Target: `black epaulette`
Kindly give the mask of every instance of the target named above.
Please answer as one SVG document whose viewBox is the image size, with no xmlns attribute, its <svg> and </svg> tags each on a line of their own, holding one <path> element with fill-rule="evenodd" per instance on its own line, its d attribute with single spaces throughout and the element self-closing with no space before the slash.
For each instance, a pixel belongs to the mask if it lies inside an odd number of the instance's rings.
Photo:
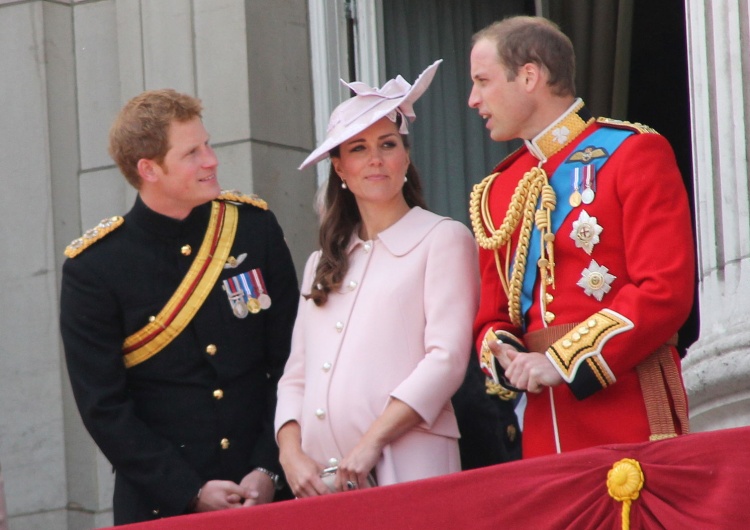
<svg viewBox="0 0 750 530">
<path fill-rule="evenodd" d="M 642 124 L 609 118 L 603 117 L 599 117 L 596 121 L 601 124 L 622 129 L 632 130 L 640 134 L 644 134 L 648 133 L 653 134 L 659 134 L 656 130 L 648 126 Z"/>
<path fill-rule="evenodd" d="M 268 210 L 268 205 L 266 201 L 254 194 L 250 195 L 247 195 L 237 190 L 222 190 L 221 194 L 217 198 L 217 200 L 227 201 L 235 203 L 248 204 L 252 205 L 264 210 Z"/>
<path fill-rule="evenodd" d="M 80 237 L 71 242 L 65 249 L 64 254 L 69 258 L 73 258 L 114 230 L 119 227 L 124 223 L 124 218 L 120 216 L 115 216 L 101 220 L 95 227 L 88 230 Z"/>
</svg>

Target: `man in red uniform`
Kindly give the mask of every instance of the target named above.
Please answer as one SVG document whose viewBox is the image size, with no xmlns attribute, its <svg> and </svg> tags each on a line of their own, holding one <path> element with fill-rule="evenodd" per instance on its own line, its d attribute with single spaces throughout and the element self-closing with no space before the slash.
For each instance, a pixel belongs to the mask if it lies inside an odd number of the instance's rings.
<svg viewBox="0 0 750 530">
<path fill-rule="evenodd" d="M 615 120 L 592 118 L 582 100 L 575 97 L 575 59 L 571 41 L 550 21 L 537 17 L 513 17 L 494 24 L 475 34 L 471 56 L 472 89 L 468 104 L 484 118 L 492 140 L 523 139 L 525 145 L 501 162 L 490 175 L 474 188 L 469 212 L 479 245 L 482 286 L 480 306 L 474 329 L 481 364 L 488 375 L 507 389 L 527 392 L 523 441 L 524 458 L 610 443 L 637 442 L 674 436 L 687 432 L 687 405 L 675 335 L 690 313 L 693 295 L 694 253 L 687 196 L 672 150 L 667 140 L 648 127 Z"/>
</svg>

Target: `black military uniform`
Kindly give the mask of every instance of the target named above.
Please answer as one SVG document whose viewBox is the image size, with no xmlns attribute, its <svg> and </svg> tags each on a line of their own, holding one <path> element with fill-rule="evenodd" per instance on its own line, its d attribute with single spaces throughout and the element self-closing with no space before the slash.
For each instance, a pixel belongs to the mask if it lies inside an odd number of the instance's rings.
<svg viewBox="0 0 750 530">
<path fill-rule="evenodd" d="M 273 431 L 277 384 L 288 355 L 299 294 L 292 258 L 275 217 L 259 200 L 244 201 L 256 204 L 239 204 L 236 234 L 220 277 L 187 327 L 157 354 L 126 369 L 122 350 L 125 339 L 146 325 L 162 310 L 184 278 L 206 233 L 212 209 L 212 202 L 197 207 L 181 222 L 151 211 L 139 198 L 120 226 L 99 239 L 94 233 L 86 249 L 64 263 L 61 299 L 61 329 L 72 388 L 85 425 L 115 470 L 114 517 L 116 525 L 185 513 L 202 485 L 213 478 L 238 482 L 257 466 L 281 474 Z M 230 303 L 223 281 L 251 270 L 259 273 L 272 305 L 241 318 Z"/>
</svg>

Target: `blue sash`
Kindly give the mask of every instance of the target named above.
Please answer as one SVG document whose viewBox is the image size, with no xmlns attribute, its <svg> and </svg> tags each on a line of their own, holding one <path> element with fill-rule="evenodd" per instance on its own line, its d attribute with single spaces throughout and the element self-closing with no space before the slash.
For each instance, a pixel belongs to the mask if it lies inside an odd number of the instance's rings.
<svg viewBox="0 0 750 530">
<path fill-rule="evenodd" d="M 551 211 L 551 231 L 556 234 L 562 223 L 573 209 L 568 200 L 561 201 L 560 198 L 567 197 L 571 194 L 571 180 L 573 169 L 577 165 L 581 167 L 587 165 L 582 161 L 573 161 L 569 159 L 559 165 L 557 169 L 549 180 L 550 184 L 553 188 L 558 199 L 555 210 Z M 625 139 L 635 132 L 631 130 L 606 127 L 598 130 L 580 142 L 573 153 L 580 151 L 584 145 L 603 149 L 607 155 L 593 159 L 588 163 L 594 166 L 597 173 L 609 158 Z M 538 268 L 537 263 L 540 256 L 540 231 L 534 228 L 531 235 L 527 260 L 527 265 L 522 286 L 521 301 L 521 306 L 523 325 L 525 330 L 525 320 L 524 316 L 531 307 L 533 298 L 533 290 L 538 274 Z"/>
</svg>

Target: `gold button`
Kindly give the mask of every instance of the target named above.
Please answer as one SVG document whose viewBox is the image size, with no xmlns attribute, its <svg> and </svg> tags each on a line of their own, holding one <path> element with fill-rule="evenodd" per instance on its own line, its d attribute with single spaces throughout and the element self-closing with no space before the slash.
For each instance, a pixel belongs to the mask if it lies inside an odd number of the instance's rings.
<svg viewBox="0 0 750 530">
<path fill-rule="evenodd" d="M 587 326 L 592 329 L 596 327 L 597 323 L 598 322 L 594 319 L 589 319 L 587 323 Z"/>
<path fill-rule="evenodd" d="M 214 356 L 217 352 L 217 348 L 215 345 L 211 344 L 209 344 L 206 348 L 206 353 L 207 353 L 212 356 Z"/>
<path fill-rule="evenodd" d="M 188 256 L 192 253 L 192 249 L 190 245 L 186 244 L 181 247 L 181 251 L 182 255 L 187 256 Z"/>
<path fill-rule="evenodd" d="M 223 390 L 219 389 L 217 389 L 213 391 L 213 397 L 218 400 L 222 399 L 224 397 L 224 393 Z"/>
<path fill-rule="evenodd" d="M 580 341 L 581 337 L 581 336 L 578 332 L 574 332 L 571 336 L 572 340 L 575 342 L 576 342 Z"/>
<path fill-rule="evenodd" d="M 222 438 L 222 439 L 220 443 L 221 448 L 224 450 L 228 449 L 230 446 L 230 442 L 228 438 Z"/>
<path fill-rule="evenodd" d="M 557 316 L 553 313 L 549 311 L 547 311 L 546 313 L 545 311 L 544 319 L 547 324 L 551 323 L 556 317 Z"/>
<path fill-rule="evenodd" d="M 569 348 L 572 346 L 572 342 L 568 339 L 564 339 L 562 343 L 562 346 L 565 348 Z"/>
</svg>

